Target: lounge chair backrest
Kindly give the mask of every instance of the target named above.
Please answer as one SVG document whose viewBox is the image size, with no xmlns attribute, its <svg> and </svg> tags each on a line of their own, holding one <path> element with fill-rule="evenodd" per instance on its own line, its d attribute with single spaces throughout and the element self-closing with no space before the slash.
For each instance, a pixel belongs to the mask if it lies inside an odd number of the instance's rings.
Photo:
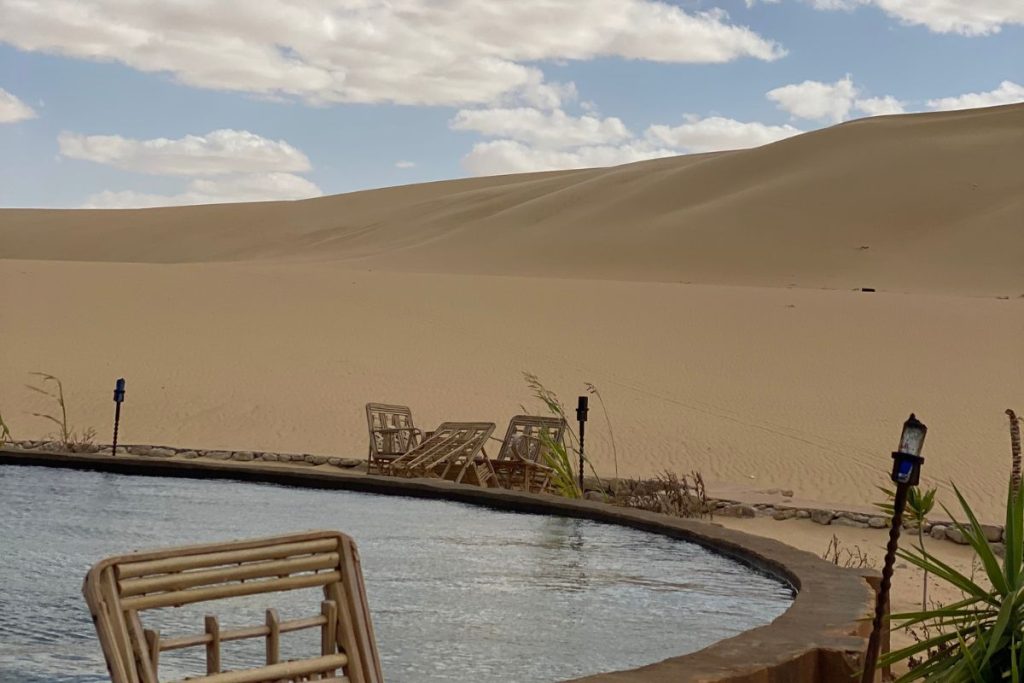
<svg viewBox="0 0 1024 683">
<path fill-rule="evenodd" d="M 355 544 L 350 537 L 337 532 L 319 531 L 254 540 L 172 548 L 103 559 L 88 572 L 83 589 L 105 657 L 112 683 L 157 683 L 160 652 L 200 646 L 206 649 L 206 675 L 187 679 L 192 683 L 259 683 L 265 681 L 344 680 L 353 683 L 382 683 L 383 678 Z M 204 633 L 162 639 L 159 631 L 143 628 L 141 614 L 145 610 L 311 587 L 321 587 L 325 598 L 314 616 L 281 622 L 275 610 L 267 610 L 265 625 L 222 631 L 215 616 L 206 616 Z M 266 641 L 266 662 L 250 669 L 221 672 L 220 642 L 258 637 Z M 307 629 L 319 629 L 321 656 L 308 659 L 280 661 L 280 634 Z"/>
<path fill-rule="evenodd" d="M 407 406 L 369 403 L 365 405 L 370 439 L 370 457 L 374 459 L 390 459 L 405 453 L 419 442 L 419 432 L 414 425 L 411 411 Z"/>
<path fill-rule="evenodd" d="M 511 419 L 504 439 L 497 456 L 498 461 L 512 460 L 517 456 L 525 460 L 540 464 L 546 464 L 543 455 L 545 449 L 545 437 L 555 444 L 563 443 L 565 423 L 561 418 L 523 415 L 517 415 Z"/>
</svg>

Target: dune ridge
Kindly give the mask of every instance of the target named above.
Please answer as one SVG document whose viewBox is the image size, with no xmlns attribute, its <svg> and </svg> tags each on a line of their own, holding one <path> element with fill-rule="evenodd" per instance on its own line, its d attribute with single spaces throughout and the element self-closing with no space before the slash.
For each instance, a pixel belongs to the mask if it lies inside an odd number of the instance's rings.
<svg viewBox="0 0 1024 683">
<path fill-rule="evenodd" d="M 865 286 L 895 290 L 993 296 L 1024 296 L 1024 170 L 1024 104 L 982 109 L 861 119 L 753 149 L 654 160 L 616 167 L 456 180 L 364 191 L 300 201 L 110 211 L 0 209 L 0 258 L 157 263 L 240 261 L 326 261 L 354 269 L 847 289 Z"/>
</svg>

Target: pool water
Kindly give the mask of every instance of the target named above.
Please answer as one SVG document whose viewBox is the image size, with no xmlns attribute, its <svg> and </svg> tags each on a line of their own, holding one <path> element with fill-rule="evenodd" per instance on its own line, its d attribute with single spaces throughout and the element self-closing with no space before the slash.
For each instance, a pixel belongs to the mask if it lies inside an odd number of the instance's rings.
<svg viewBox="0 0 1024 683">
<path fill-rule="evenodd" d="M 101 651 L 80 587 L 88 568 L 101 558 L 140 549 L 280 534 L 312 529 L 336 529 L 353 536 L 359 546 L 370 606 L 385 674 L 390 683 L 437 681 L 508 682 L 556 681 L 604 671 L 630 668 L 691 652 L 773 620 L 792 603 L 790 587 L 696 545 L 632 529 L 569 518 L 499 512 L 452 502 L 213 480 L 145 477 L 33 467 L 0 466 L 0 683 L 89 683 L 108 680 Z M 202 632 L 202 614 L 218 613 L 223 628 L 261 624 L 265 607 L 278 607 L 283 620 L 316 613 L 320 597 L 311 594 L 296 608 L 295 593 L 259 596 L 150 612 L 165 637 Z M 161 655 L 161 680 L 204 674 L 202 647 Z M 258 640 L 225 644 L 224 666 L 261 663 L 262 643 Z M 302 649 L 320 638 L 307 630 L 281 644 L 297 656 L 316 654 Z"/>
</svg>

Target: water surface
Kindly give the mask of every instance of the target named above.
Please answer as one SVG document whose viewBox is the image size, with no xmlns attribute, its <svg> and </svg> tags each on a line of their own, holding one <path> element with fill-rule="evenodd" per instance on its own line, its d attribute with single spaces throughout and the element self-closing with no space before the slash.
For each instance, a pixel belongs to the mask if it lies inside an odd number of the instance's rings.
<svg viewBox="0 0 1024 683">
<path fill-rule="evenodd" d="M 451 502 L 212 480 L 167 479 L 31 467 L 0 466 L 0 683 L 92 683 L 108 680 L 101 652 L 80 588 L 88 568 L 104 556 L 166 545 L 198 543 L 325 528 L 353 535 L 360 549 L 368 595 L 385 674 L 389 683 L 444 681 L 529 683 L 560 680 L 602 671 L 629 668 L 694 651 L 776 618 L 793 599 L 787 586 L 695 545 L 623 527 L 560 517 L 498 512 Z M 303 594 L 265 595 L 144 613 L 145 624 L 159 626 L 164 637 L 202 632 L 202 614 L 218 613 L 222 628 L 263 624 L 265 607 L 277 606 L 283 619 L 312 615 L 318 610 L 319 594 L 306 590 Z M 161 679 L 169 680 L 204 673 L 201 648 L 161 655 Z M 226 666 L 261 662 L 262 640 L 224 644 Z M 283 656 L 314 655 L 320 639 L 313 630 L 283 636 Z"/>
</svg>

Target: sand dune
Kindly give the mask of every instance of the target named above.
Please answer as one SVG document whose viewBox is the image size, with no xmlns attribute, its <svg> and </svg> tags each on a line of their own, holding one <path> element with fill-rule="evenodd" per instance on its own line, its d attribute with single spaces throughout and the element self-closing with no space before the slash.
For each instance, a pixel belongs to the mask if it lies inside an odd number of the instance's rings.
<svg viewBox="0 0 1024 683">
<path fill-rule="evenodd" d="M 123 211 L 0 211 L 0 258 L 169 263 L 271 259 L 332 261 L 352 268 L 415 272 L 494 274 L 741 285 L 849 288 L 868 286 L 895 290 L 1014 296 L 1024 295 L 1024 170 L 1024 104 L 985 109 L 863 119 L 749 150 L 664 159 L 611 168 L 450 181 L 368 191 L 303 201 Z"/>
<path fill-rule="evenodd" d="M 654 161 L 613 168 L 453 181 L 371 191 L 298 202 L 118 211 L 0 210 L 0 409 L 18 438 L 42 437 L 49 425 L 28 413 L 44 407 L 24 386 L 30 371 L 45 370 L 65 379 L 73 422 L 109 431 L 113 379 L 124 374 L 130 384 L 121 439 L 130 442 L 363 455 L 366 441 L 362 405 L 371 399 L 409 404 L 427 428 L 446 418 L 503 421 L 532 403 L 519 372 L 536 371 L 569 402 L 588 380 L 600 386 L 612 419 L 622 475 L 696 469 L 724 485 L 793 488 L 800 498 L 861 505 L 874 500 L 902 421 L 913 409 L 929 424 L 926 477 L 945 486 L 955 479 L 990 518 L 996 516 L 1010 454 L 1003 409 L 1024 406 L 1024 105 L 857 121 L 757 149 Z M 609 431 L 596 410 L 590 452 L 602 474 L 615 471 Z"/>
</svg>

